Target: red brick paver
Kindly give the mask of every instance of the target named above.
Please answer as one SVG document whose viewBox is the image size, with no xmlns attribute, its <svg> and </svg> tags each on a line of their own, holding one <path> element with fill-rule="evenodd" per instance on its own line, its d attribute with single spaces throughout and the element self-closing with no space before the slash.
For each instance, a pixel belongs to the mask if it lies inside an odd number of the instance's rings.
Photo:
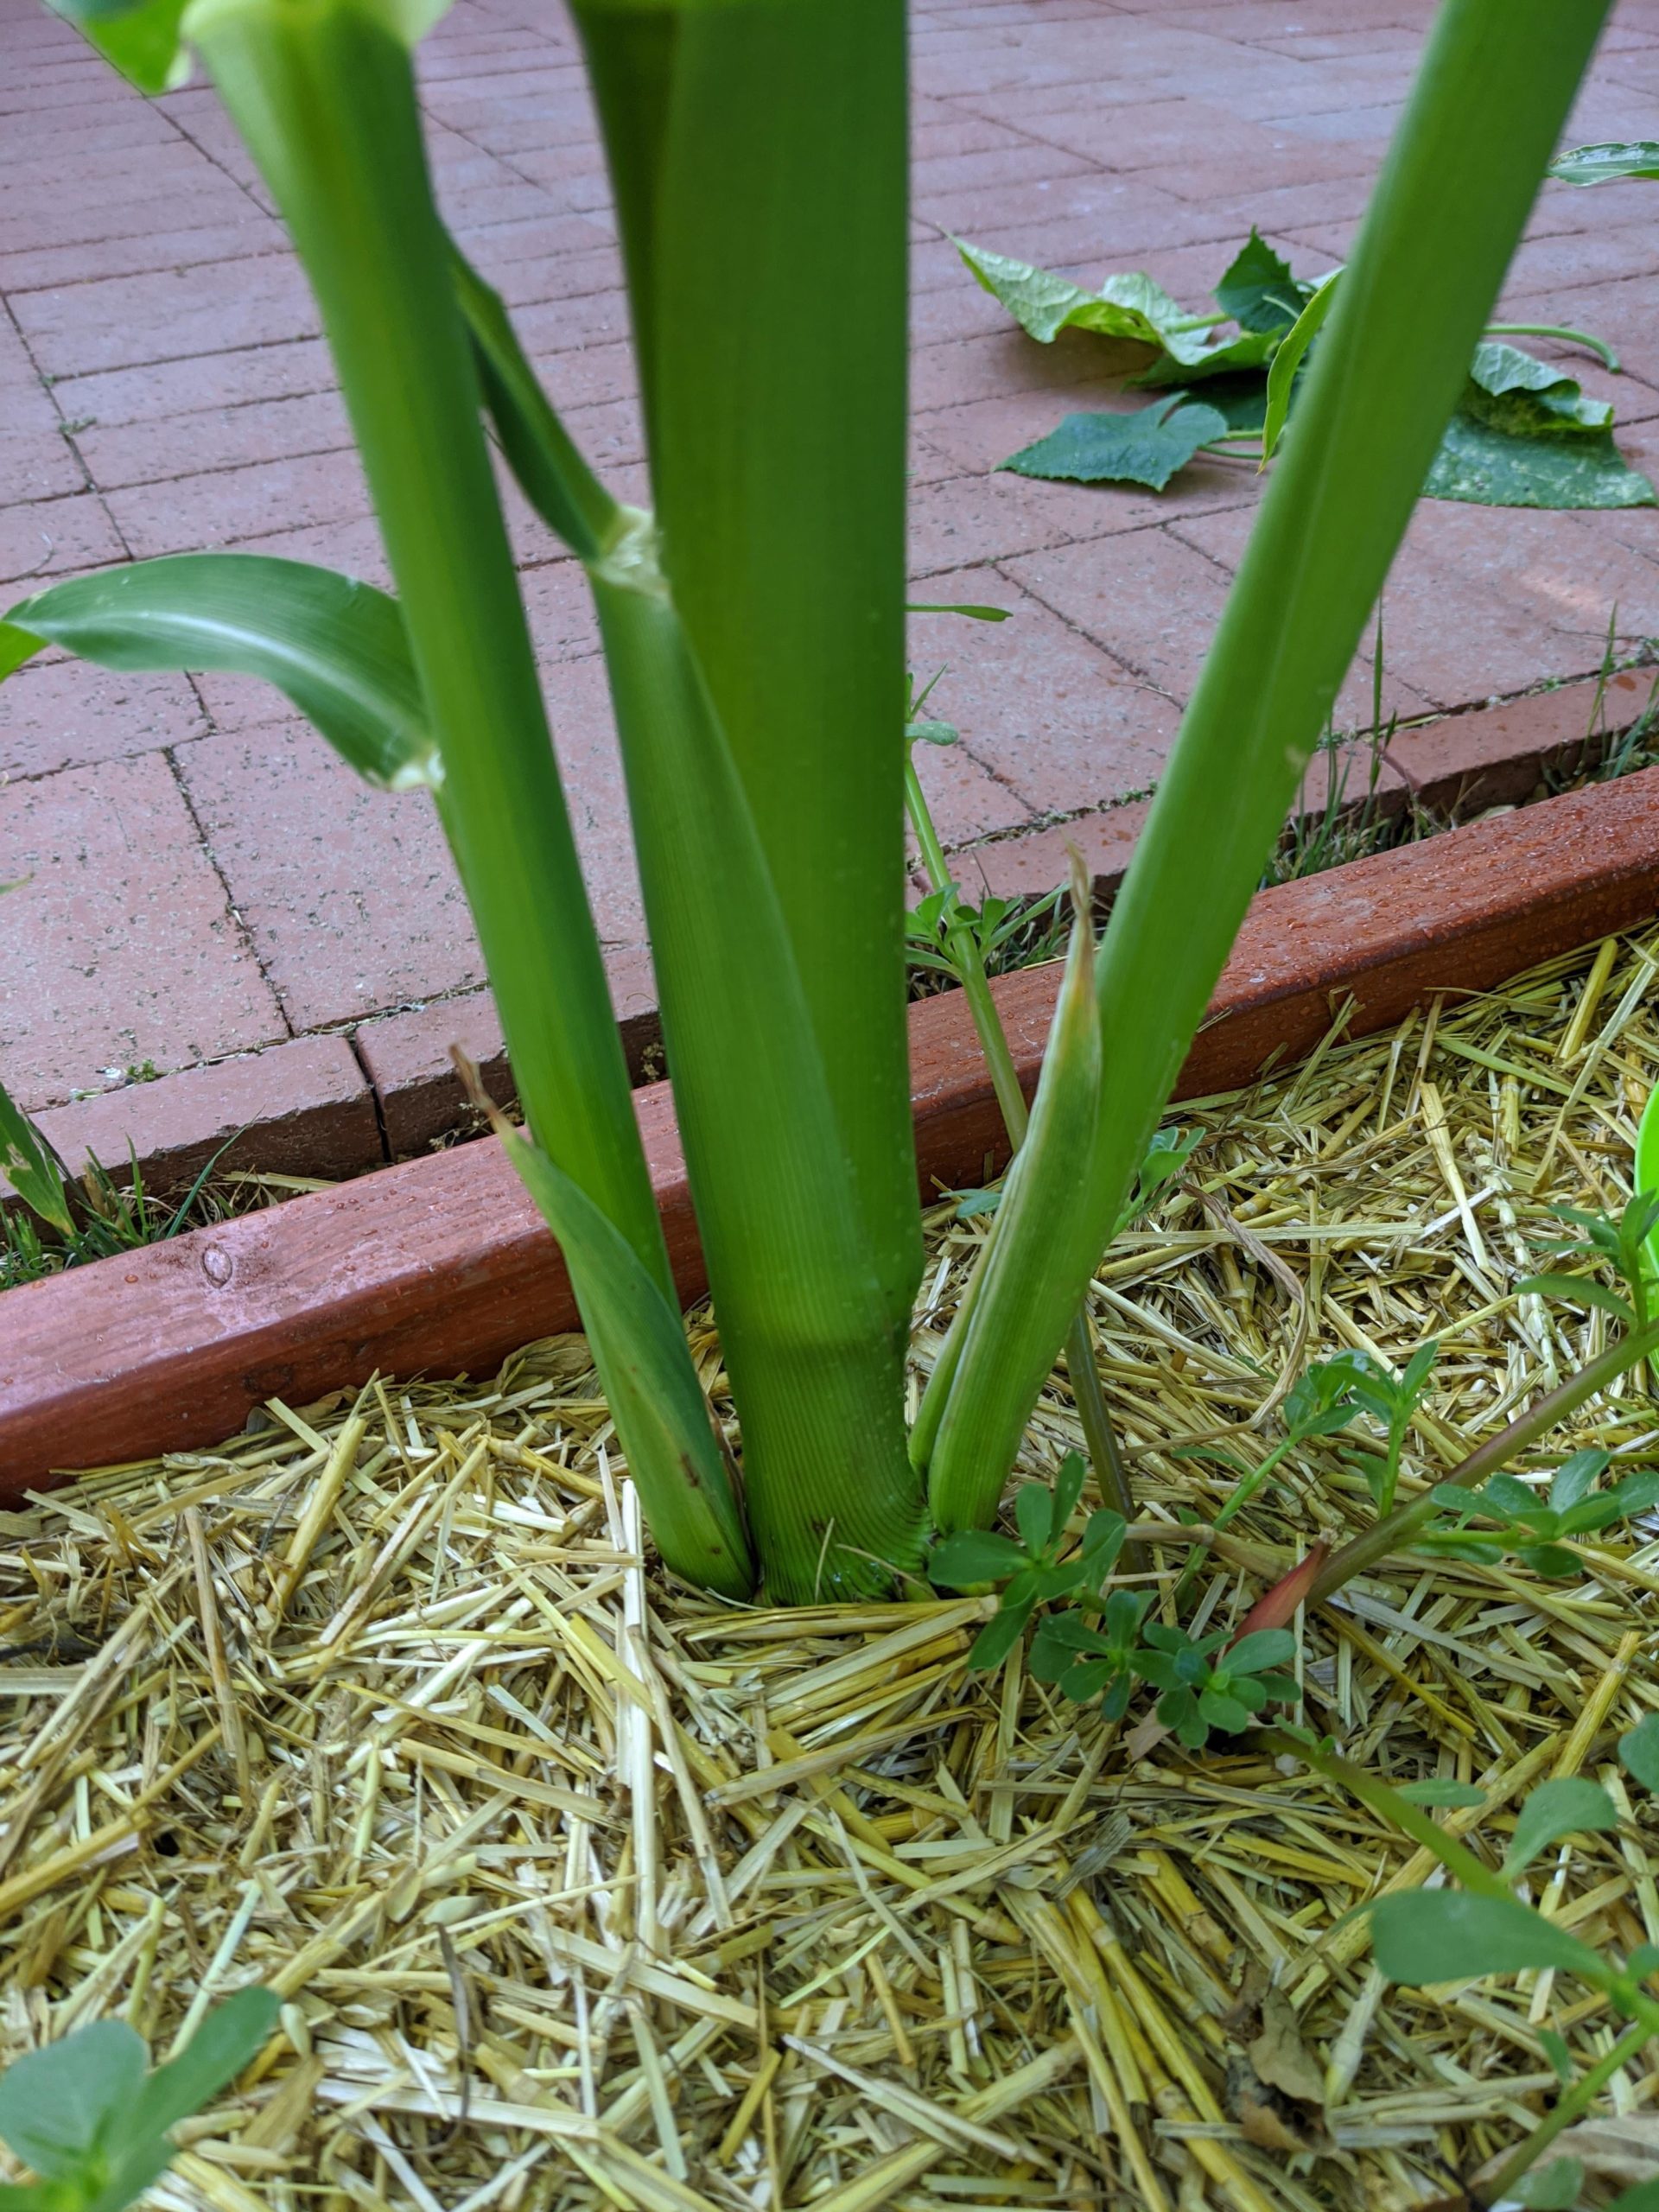
<svg viewBox="0 0 1659 2212">
<path fill-rule="evenodd" d="M 1254 222 L 1303 270 L 1323 270 L 1345 251 L 1420 51 L 1427 0 L 920 0 L 915 9 L 912 566 L 926 598 L 994 601 L 1017 618 L 996 628 L 918 619 L 912 652 L 963 742 L 919 764 L 968 880 L 1046 888 L 1071 838 L 1109 876 L 1130 848 L 1248 531 L 1259 488 L 1249 465 L 1201 461 L 1166 494 L 1028 481 L 995 465 L 1077 407 L 1121 406 L 1135 353 L 1078 336 L 1033 346 L 961 269 L 947 231 L 1087 279 L 1140 265 L 1196 305 Z M 121 1130 L 182 1157 L 268 1090 L 272 1153 L 329 1165 L 429 1142 L 455 1110 L 444 1047 L 457 1036 L 488 1063 L 499 1051 L 474 940 L 436 827 L 420 799 L 367 792 L 262 688 L 225 677 L 115 677 L 45 657 L 0 690 L 0 879 L 32 874 L 0 907 L 0 1079 L 118 1151 Z M 384 577 L 376 534 L 310 301 L 269 204 L 209 90 L 198 85 L 147 104 L 34 0 L 0 0 L 0 606 L 44 578 L 201 544 L 285 553 Z M 574 36 L 545 0 L 460 0 L 423 50 L 423 96 L 439 190 L 462 244 L 504 292 L 569 425 L 625 497 L 644 497 L 641 443 L 608 194 Z M 1386 598 L 1385 702 L 1407 719 L 1594 670 L 1614 606 L 1623 645 L 1659 632 L 1659 514 L 1545 515 L 1433 505 L 1419 512 Z M 1659 467 L 1659 188 L 1546 188 L 1510 278 L 1506 314 L 1601 330 L 1625 357 L 1622 378 L 1564 354 L 1591 392 L 1615 401 L 1632 459 Z M 649 1035 L 650 976 L 597 642 L 580 573 L 512 494 L 512 524 L 579 839 L 632 1050 Z M 1659 0 L 1621 0 L 1572 135 L 1659 138 Z M 1436 791 L 1472 772 L 1452 734 L 1411 741 Z M 1372 671 L 1363 657 L 1342 699 L 1344 720 L 1369 713 Z M 145 1060 L 162 1080 L 118 1088 Z"/>
</svg>

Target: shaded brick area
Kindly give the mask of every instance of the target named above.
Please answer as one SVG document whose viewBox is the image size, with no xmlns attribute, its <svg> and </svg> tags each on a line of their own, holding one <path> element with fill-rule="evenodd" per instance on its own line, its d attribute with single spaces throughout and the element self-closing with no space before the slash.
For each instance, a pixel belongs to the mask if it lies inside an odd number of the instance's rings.
<svg viewBox="0 0 1659 2212">
<path fill-rule="evenodd" d="M 1301 270 L 1323 270 L 1345 251 L 1417 59 L 1429 0 L 922 0 L 915 23 L 912 566 L 927 599 L 994 601 L 1017 618 L 995 628 L 918 619 L 912 652 L 964 741 L 918 764 L 967 880 L 1038 891 L 1057 880 L 1068 837 L 1109 878 L 1128 856 L 1248 532 L 1259 488 L 1249 465 L 1200 461 L 1168 494 L 1039 483 L 995 473 L 997 462 L 1077 408 L 1137 404 L 1121 383 L 1139 356 L 1082 336 L 1033 346 L 962 270 L 947 231 L 1090 281 L 1140 265 L 1199 304 L 1254 221 Z M 43 658 L 0 690 L 0 880 L 30 879 L 0 906 L 0 1076 L 65 1139 L 188 1154 L 251 1118 L 287 1165 L 329 1171 L 427 1144 L 454 1118 L 452 1039 L 499 1071 L 499 1039 L 448 855 L 423 800 L 367 792 L 261 688 L 224 677 L 117 677 Z M 45 578 L 202 544 L 282 553 L 384 579 L 377 536 L 308 296 L 257 181 L 207 88 L 143 102 L 34 0 L 0 0 L 0 605 Z M 573 35 L 545 0 L 461 0 L 422 52 L 423 96 L 438 190 L 462 245 L 503 293 L 571 429 L 624 497 L 645 496 L 642 446 L 607 188 Z M 1385 704 L 1408 720 L 1593 671 L 1613 613 L 1625 648 L 1659 631 L 1659 514 L 1554 515 L 1427 505 L 1416 517 L 1385 600 Z M 632 1052 L 651 1035 L 651 979 L 598 645 L 581 575 L 512 493 L 509 507 L 576 828 Z M 1659 189 L 1545 190 L 1503 301 L 1506 317 L 1593 327 L 1624 355 L 1622 378 L 1567 354 L 1590 392 L 1615 401 L 1631 459 L 1659 468 Z M 1580 138 L 1659 137 L 1659 0 L 1623 0 L 1571 128 Z M 1402 740 L 1426 789 L 1480 772 L 1503 798 L 1503 736 L 1489 721 Z M 1560 744 L 1580 693 L 1515 713 L 1514 750 L 1536 756 L 1541 713 Z M 1362 658 L 1340 702 L 1346 722 L 1370 714 L 1373 671 Z M 118 1086 L 147 1062 L 160 1079 Z"/>
</svg>

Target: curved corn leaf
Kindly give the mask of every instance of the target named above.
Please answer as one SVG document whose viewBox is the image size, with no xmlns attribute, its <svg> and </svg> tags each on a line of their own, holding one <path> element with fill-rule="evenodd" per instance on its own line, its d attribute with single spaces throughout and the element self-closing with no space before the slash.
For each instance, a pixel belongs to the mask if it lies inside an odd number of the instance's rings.
<svg viewBox="0 0 1659 2212">
<path fill-rule="evenodd" d="M 48 0 L 54 11 L 73 23 L 100 54 L 142 91 L 151 94 L 178 87 L 189 79 L 188 58 L 181 42 L 181 22 L 189 0 Z"/>
<path fill-rule="evenodd" d="M 1339 267 L 1322 279 L 1289 331 L 1283 336 L 1268 372 L 1267 406 L 1262 431 L 1263 464 L 1272 455 L 1282 435 L 1288 414 L 1292 389 L 1308 346 L 1325 321 L 1335 301 L 1343 271 Z"/>
<path fill-rule="evenodd" d="M 1103 1065 L 1102 1034 L 1092 978 L 1094 944 L 1089 885 L 1077 868 L 1072 893 L 1077 909 L 1069 952 L 1027 1135 L 1009 1173 L 988 1251 L 938 1360 L 917 1424 L 918 1434 L 932 1437 L 928 1459 L 930 1499 L 937 1524 L 946 1532 L 987 1525 L 994 1515 L 1025 1417 L 1017 1387 L 1046 1343 L 1059 1341 L 1077 1301 L 1077 1287 L 1097 1256 L 1097 1239 L 1075 1203 L 1078 1179 L 1095 1138 Z"/>
<path fill-rule="evenodd" d="M 733 1598 L 747 1597 L 753 1587 L 747 1535 L 712 1425 L 710 1412 L 686 1357 L 683 1323 L 623 1236 L 575 1181 L 524 1136 L 505 1127 L 499 1131 L 509 1156 L 563 1250 L 582 1320 L 653 1535 L 668 1563 L 680 1574 Z"/>
<path fill-rule="evenodd" d="M 1548 165 L 1548 176 L 1580 187 L 1609 181 L 1659 178 L 1659 142 L 1614 142 L 1586 145 L 1562 152 Z"/>
<path fill-rule="evenodd" d="M 66 1238 L 73 1235 L 74 1225 L 67 1200 L 64 1177 L 57 1160 L 30 1119 L 0 1084 L 0 1172 L 19 1199 Z"/>
<path fill-rule="evenodd" d="M 520 487 L 538 514 L 582 561 L 590 561 L 606 551 L 623 522 L 623 510 L 594 475 L 555 411 L 520 345 L 504 302 L 478 275 L 451 240 L 450 251 L 457 298 L 471 340 L 485 401 L 505 456 Z"/>
<path fill-rule="evenodd" d="M 162 557 L 56 585 L 16 603 L 0 626 L 0 677 L 50 642 L 105 667 L 119 670 L 219 671 L 259 677 L 275 684 L 365 779 L 391 790 L 442 782 L 442 770 L 410 656 L 403 615 L 395 600 L 372 586 L 311 564 L 253 555 L 206 553 Z"/>
</svg>

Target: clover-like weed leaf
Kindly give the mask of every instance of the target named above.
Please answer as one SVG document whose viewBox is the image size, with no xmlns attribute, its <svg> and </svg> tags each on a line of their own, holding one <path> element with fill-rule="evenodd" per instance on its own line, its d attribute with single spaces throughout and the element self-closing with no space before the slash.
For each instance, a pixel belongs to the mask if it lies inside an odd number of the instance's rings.
<svg viewBox="0 0 1659 2212">
<path fill-rule="evenodd" d="M 1377 1967 L 1391 1980 L 1417 1986 L 1548 1968 L 1599 1977 L 1601 1965 L 1594 1951 L 1517 1900 L 1457 1890 L 1427 1889 L 1390 1893 L 1378 1899 L 1370 1910 Z"/>
<path fill-rule="evenodd" d="M 1565 1777 L 1544 1782 L 1526 1798 L 1517 1815 L 1511 1843 L 1501 1870 L 1505 1878 L 1514 1880 L 1551 1844 L 1570 1834 L 1617 1828 L 1618 1815 L 1607 1792 L 1594 1783 L 1578 1777 Z"/>
<path fill-rule="evenodd" d="M 1646 1788 L 1659 1793 L 1659 1713 L 1649 1713 L 1631 1730 L 1619 1738 L 1618 1747 L 1619 1760 L 1629 1773 Z"/>
</svg>

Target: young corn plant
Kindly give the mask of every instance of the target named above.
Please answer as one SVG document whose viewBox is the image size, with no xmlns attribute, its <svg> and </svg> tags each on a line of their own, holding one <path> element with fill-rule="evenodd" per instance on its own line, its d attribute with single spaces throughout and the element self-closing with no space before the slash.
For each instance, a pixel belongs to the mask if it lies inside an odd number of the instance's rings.
<svg viewBox="0 0 1659 2212">
<path fill-rule="evenodd" d="M 653 512 L 620 505 L 583 461 L 518 346 L 505 310 L 448 237 L 433 199 L 411 67 L 429 0 L 57 0 L 134 76 L 159 89 L 194 55 L 211 77 L 285 220 L 315 291 L 380 526 L 396 597 L 302 564 L 235 556 L 175 556 L 52 588 L 15 606 L 0 636 L 0 673 L 49 642 L 118 668 L 232 669 L 266 676 L 371 780 L 430 790 L 473 909 L 528 1127 L 512 1150 L 563 1249 L 632 1474 L 668 1567 L 714 1591 L 790 1601 L 884 1589 L 920 1567 L 932 1536 L 989 1525 L 1042 1386 L 1065 1341 L 1377 597 L 1605 16 L 1608 0 L 1446 0 L 1336 302 L 1306 372 L 1287 441 L 1132 868 L 1098 947 L 1080 901 L 1045 1067 L 1003 1202 L 907 1433 L 905 1359 L 922 1244 L 905 1056 L 906 19 L 898 0 L 575 0 L 619 210 L 646 432 Z M 742 1440 L 741 1494 L 709 1417 L 681 1326 L 497 490 L 486 427 L 530 501 L 588 572 L 607 660 L 680 1128 Z"/>
</svg>

